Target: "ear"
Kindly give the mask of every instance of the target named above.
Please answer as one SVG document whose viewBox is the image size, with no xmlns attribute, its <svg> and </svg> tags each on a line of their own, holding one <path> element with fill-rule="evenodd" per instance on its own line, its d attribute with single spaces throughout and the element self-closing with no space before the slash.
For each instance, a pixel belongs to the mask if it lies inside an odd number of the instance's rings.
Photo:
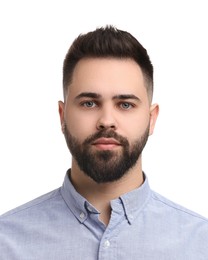
<svg viewBox="0 0 208 260">
<path fill-rule="evenodd" d="M 151 104 L 150 111 L 150 124 L 149 135 L 152 135 L 155 127 L 156 122 L 159 112 L 159 105 L 157 104 L 153 104 L 152 106 Z"/>
<path fill-rule="evenodd" d="M 65 122 L 64 117 L 64 112 L 65 106 L 64 102 L 60 101 L 58 103 L 59 114 L 61 126 L 62 132 L 64 132 L 64 126 Z"/>
</svg>

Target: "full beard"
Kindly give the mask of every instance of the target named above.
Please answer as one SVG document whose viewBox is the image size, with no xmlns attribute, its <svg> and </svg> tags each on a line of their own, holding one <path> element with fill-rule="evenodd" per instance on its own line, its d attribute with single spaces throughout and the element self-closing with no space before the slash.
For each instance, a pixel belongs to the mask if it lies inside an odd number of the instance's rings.
<svg viewBox="0 0 208 260">
<path fill-rule="evenodd" d="M 140 156 L 145 146 L 148 139 L 149 133 L 149 124 L 142 136 L 140 136 L 130 147 L 130 145 L 127 139 L 119 135 L 114 131 L 105 129 L 98 132 L 90 136 L 81 144 L 76 138 L 72 136 L 65 123 L 64 134 L 66 141 L 68 147 L 73 157 L 76 161 L 79 167 L 87 176 L 91 178 L 97 183 L 104 183 L 116 181 L 122 178 L 130 169 L 134 167 Z M 117 140 L 120 144 L 119 150 L 99 150 L 93 149 L 92 144 L 97 139 L 102 137 L 107 138 L 113 138 Z"/>
</svg>

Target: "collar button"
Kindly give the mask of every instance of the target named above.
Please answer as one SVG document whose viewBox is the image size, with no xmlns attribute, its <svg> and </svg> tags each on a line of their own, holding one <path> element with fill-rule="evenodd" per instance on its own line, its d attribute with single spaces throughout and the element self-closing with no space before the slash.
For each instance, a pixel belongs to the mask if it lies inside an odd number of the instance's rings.
<svg viewBox="0 0 208 260">
<path fill-rule="evenodd" d="M 80 218 L 83 219 L 85 218 L 85 213 L 83 212 L 80 213 Z"/>
</svg>

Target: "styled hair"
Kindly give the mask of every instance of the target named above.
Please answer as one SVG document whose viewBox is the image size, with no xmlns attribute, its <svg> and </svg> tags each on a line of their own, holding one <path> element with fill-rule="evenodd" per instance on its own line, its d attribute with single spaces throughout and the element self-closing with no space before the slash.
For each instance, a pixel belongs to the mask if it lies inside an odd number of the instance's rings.
<svg viewBox="0 0 208 260">
<path fill-rule="evenodd" d="M 85 34 L 81 34 L 74 40 L 65 57 L 63 65 L 63 85 L 64 97 L 66 96 L 68 88 L 72 80 L 74 68 L 79 61 L 84 58 L 115 58 L 124 59 L 129 58 L 135 61 L 140 67 L 142 71 L 144 78 L 145 82 L 145 86 L 150 100 L 152 99 L 153 91 L 153 66 L 146 50 L 138 41 L 138 40 L 129 33 L 118 29 L 113 26 L 109 25 L 108 26 L 99 28 L 93 31 L 89 32 Z"/>
</svg>

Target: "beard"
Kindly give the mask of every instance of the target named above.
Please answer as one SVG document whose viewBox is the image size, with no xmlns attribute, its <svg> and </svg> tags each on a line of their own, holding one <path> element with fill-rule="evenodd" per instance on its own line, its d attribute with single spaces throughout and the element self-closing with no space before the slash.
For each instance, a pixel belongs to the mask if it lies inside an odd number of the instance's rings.
<svg viewBox="0 0 208 260">
<path fill-rule="evenodd" d="M 67 127 L 65 122 L 64 129 L 64 134 L 66 141 L 68 147 L 70 151 L 72 156 L 76 161 L 79 167 L 87 176 L 91 178 L 97 183 L 104 183 L 116 181 L 120 179 L 132 168 L 133 168 L 140 157 L 148 139 L 149 133 L 149 124 L 144 132 L 131 146 L 126 138 L 122 136 L 117 134 L 114 130 L 108 130 L 104 129 L 92 135 L 85 139 L 83 143 L 80 143 L 77 138 L 73 137 Z M 102 138 L 113 138 L 119 142 L 120 146 L 119 150 L 97 150 L 93 149 L 92 145 L 97 139 Z"/>
</svg>

